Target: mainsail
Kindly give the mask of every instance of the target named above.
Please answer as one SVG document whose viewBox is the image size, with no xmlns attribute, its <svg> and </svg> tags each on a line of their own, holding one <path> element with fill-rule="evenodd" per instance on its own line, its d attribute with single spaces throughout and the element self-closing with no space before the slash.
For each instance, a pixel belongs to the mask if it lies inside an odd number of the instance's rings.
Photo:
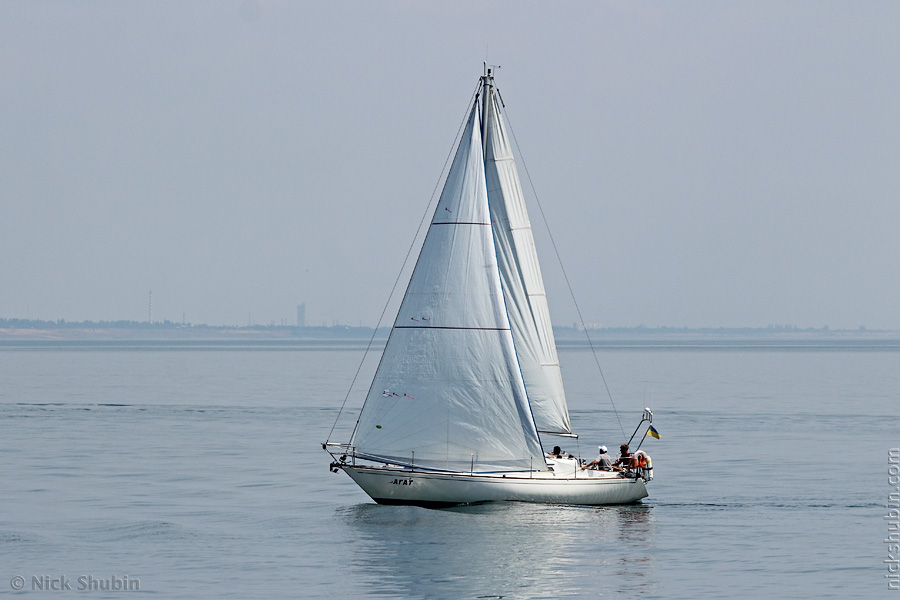
<svg viewBox="0 0 900 600">
<path fill-rule="evenodd" d="M 387 462 L 455 471 L 544 468 L 543 454 L 516 353 L 497 258 L 485 179 L 480 112 L 477 101 L 473 106 L 407 290 L 362 411 L 352 442 L 358 454 Z"/>
<path fill-rule="evenodd" d="M 494 235 L 505 298 L 517 353 L 537 427 L 540 432 L 571 434 L 571 428 L 551 321 L 532 231 L 512 151 L 495 95 L 489 91 L 490 82 L 489 78 L 484 93 L 486 99 L 485 172 L 491 215 L 494 225 Z"/>
</svg>

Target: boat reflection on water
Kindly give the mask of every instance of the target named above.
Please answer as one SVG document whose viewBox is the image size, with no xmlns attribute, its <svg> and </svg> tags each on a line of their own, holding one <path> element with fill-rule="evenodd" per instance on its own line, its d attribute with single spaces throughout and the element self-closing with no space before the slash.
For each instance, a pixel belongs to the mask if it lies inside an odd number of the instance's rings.
<svg viewBox="0 0 900 600">
<path fill-rule="evenodd" d="M 336 517 L 350 528 L 355 544 L 345 566 L 358 585 L 360 594 L 412 598 L 534 598 L 595 597 L 614 593 L 618 597 L 639 597 L 654 592 L 653 560 L 654 524 L 652 507 L 643 504 L 603 507 L 558 506 L 520 503 L 492 503 L 436 510 L 407 506 L 380 506 L 368 503 L 338 509 Z"/>
</svg>

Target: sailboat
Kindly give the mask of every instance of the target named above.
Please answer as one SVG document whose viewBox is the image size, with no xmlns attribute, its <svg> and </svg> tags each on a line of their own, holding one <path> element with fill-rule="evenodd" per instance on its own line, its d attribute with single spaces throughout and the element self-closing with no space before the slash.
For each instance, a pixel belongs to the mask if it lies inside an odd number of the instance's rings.
<svg viewBox="0 0 900 600">
<path fill-rule="evenodd" d="M 376 503 L 440 506 L 500 501 L 593 505 L 634 503 L 647 496 L 646 484 L 652 477 L 648 456 L 640 467 L 614 471 L 587 470 L 573 457 L 548 457 L 542 446 L 543 436 L 577 437 L 572 431 L 541 272 L 524 198 L 491 68 L 486 68 L 478 87 L 444 185 L 406 291 L 349 443 L 325 442 L 322 447 L 332 456 L 331 471 L 345 471 Z"/>
</svg>

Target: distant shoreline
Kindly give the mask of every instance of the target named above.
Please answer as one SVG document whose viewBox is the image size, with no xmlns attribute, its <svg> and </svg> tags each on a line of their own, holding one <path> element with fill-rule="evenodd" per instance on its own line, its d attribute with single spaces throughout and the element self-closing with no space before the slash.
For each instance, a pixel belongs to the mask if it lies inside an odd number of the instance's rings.
<svg viewBox="0 0 900 600">
<path fill-rule="evenodd" d="M 343 326 L 323 327 L 229 327 L 157 325 L 144 324 L 132 327 L 122 325 L 86 327 L 73 324 L 62 327 L 0 327 L 0 349 L 263 349 L 276 350 L 331 349 L 382 348 L 387 338 L 388 328 L 380 328 L 376 335 L 372 328 Z M 598 328 L 585 331 L 570 327 L 553 327 L 559 350 L 602 349 L 721 349 L 738 348 L 746 350 L 781 349 L 827 349 L 900 350 L 900 331 L 805 329 L 771 327 L 767 328 Z"/>
</svg>

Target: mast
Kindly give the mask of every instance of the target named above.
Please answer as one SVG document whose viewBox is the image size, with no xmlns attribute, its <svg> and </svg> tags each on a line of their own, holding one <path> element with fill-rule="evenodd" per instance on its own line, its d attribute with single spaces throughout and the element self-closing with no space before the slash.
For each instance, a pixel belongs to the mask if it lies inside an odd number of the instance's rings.
<svg viewBox="0 0 900 600">
<path fill-rule="evenodd" d="M 491 105 L 492 105 L 491 98 L 493 94 L 493 77 L 491 68 L 487 68 L 486 73 L 482 78 L 482 155 L 486 157 L 488 138 L 487 134 Z"/>
</svg>

